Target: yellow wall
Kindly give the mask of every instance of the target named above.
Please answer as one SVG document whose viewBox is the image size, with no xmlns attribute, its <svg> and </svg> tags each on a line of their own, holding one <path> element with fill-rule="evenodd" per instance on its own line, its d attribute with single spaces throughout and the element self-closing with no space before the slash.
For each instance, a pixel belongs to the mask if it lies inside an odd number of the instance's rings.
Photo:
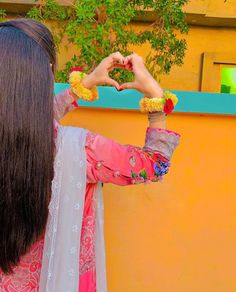
<svg viewBox="0 0 236 292">
<path fill-rule="evenodd" d="M 190 0 L 184 9 L 186 13 L 204 14 L 208 16 L 217 17 L 234 17 L 236 16 L 236 12 L 235 8 L 236 4 L 236 0 Z"/>
<path fill-rule="evenodd" d="M 235 55 L 236 39 L 234 36 L 236 32 L 236 28 L 222 28 L 196 27 L 192 26 L 189 33 L 186 37 L 188 48 L 184 60 L 184 64 L 181 68 L 176 66 L 172 68 L 171 74 L 162 78 L 162 84 L 164 88 L 186 90 L 199 91 L 201 86 L 202 60 L 202 55 L 204 52 L 223 53 L 232 53 L 232 55 Z M 216 69 L 219 73 L 218 78 L 216 86 L 216 91 L 218 90 L 221 79 L 220 74 L 220 65 L 216 65 L 215 71 Z M 211 90 L 205 90 L 208 91 L 213 91 Z"/>
<path fill-rule="evenodd" d="M 173 157 L 171 170 L 162 183 L 140 186 L 120 187 L 107 184 L 104 188 L 105 206 L 105 234 L 107 258 L 108 286 L 108 292 L 236 292 L 235 264 L 236 260 L 236 172 L 235 168 L 236 160 L 235 152 L 236 146 L 236 117 L 174 114 L 169 118 L 168 128 L 180 132 L 182 136 L 181 143 Z M 121 143 L 130 143 L 142 146 L 146 124 L 146 116 L 138 112 L 90 109 L 77 109 L 64 119 L 63 123 L 67 125 L 77 125 L 112 138 Z"/>
<path fill-rule="evenodd" d="M 222 27 L 213 27 L 202 26 L 195 24 L 195 26 L 191 26 L 188 35 L 181 36 L 186 39 L 188 48 L 184 60 L 184 65 L 180 67 L 176 66 L 173 67 L 169 75 L 161 76 L 161 85 L 167 89 L 201 91 L 211 91 L 219 92 L 221 80 L 221 65 L 217 64 L 208 72 L 204 72 L 205 76 L 214 74 L 213 81 L 212 80 L 208 87 L 206 81 L 202 86 L 203 53 L 224 53 L 235 56 L 236 38 L 235 39 L 236 28 Z M 193 15 L 204 15 L 209 19 L 213 18 L 218 19 L 218 24 L 221 18 L 232 21 L 236 18 L 236 0 L 233 0 L 225 2 L 222 0 L 191 0 L 184 10 Z M 72 57 L 74 53 L 78 53 L 78 50 L 74 46 L 70 46 L 67 50 L 64 43 L 61 47 L 59 59 L 59 67 L 62 67 L 66 60 Z M 130 49 L 145 57 L 149 52 L 150 48 L 146 45 L 139 47 L 131 47 Z M 135 30 L 142 30 L 151 24 L 138 22 L 132 25 Z M 192 21 L 194 21 L 194 17 L 192 17 Z"/>
<path fill-rule="evenodd" d="M 236 292 L 236 286 L 236 188 L 235 184 L 236 174 L 236 158 L 235 154 L 236 144 L 236 117 L 175 114 L 169 117 L 169 128 L 182 133 L 182 141 L 173 158 L 171 170 L 162 183 L 157 184 L 122 187 L 108 185 L 104 186 L 105 210 L 105 233 L 107 257 L 108 292 Z M 220 28 L 192 26 L 186 38 L 188 45 L 188 50 L 182 67 L 174 67 L 169 76 L 163 76 L 161 82 L 163 87 L 167 89 L 192 90 L 197 91 L 201 88 L 202 54 L 206 52 L 235 54 L 236 40 L 236 28 Z M 137 112 L 107 110 L 77 109 L 62 121 L 67 125 L 76 125 L 87 128 L 123 143 L 142 145 L 146 124 L 146 117 Z M 235 0 L 225 2 L 221 0 L 193 0 L 186 9 L 190 13 L 197 13 L 218 17 L 236 17 Z M 59 62 L 60 67 L 78 51 L 72 45 L 67 49 L 64 42 L 60 49 Z M 148 52 L 148 47 L 133 48 L 144 57 Z M 219 79 L 214 82 L 218 91 L 220 79 L 220 65 L 214 69 Z M 146 25 L 140 23 L 135 25 L 135 29 L 143 29 Z"/>
<path fill-rule="evenodd" d="M 170 75 L 161 77 L 161 83 L 164 88 L 169 89 L 199 91 L 201 91 L 202 71 L 202 57 L 203 53 L 229 53 L 235 56 L 236 38 L 236 28 L 199 26 L 195 22 L 195 26 L 191 26 L 188 35 L 181 36 L 186 39 L 188 47 L 184 61 L 184 65 L 180 67 L 176 66 L 173 67 Z M 222 0 L 191 0 L 184 10 L 189 14 L 187 15 L 202 15 L 209 19 L 213 18 L 218 19 L 218 23 L 222 19 L 229 21 L 236 23 L 236 0 L 229 0 L 225 2 Z M 73 54 L 79 54 L 78 48 L 64 41 L 60 47 L 58 62 L 59 60 L 59 68 L 63 68 L 65 62 L 72 58 Z M 208 87 L 204 85 L 203 88 L 204 91 L 219 91 L 220 87 L 221 71 L 220 65 L 214 65 L 213 69 L 215 73 L 214 78 L 214 82 Z M 149 52 L 149 47 L 145 46 L 138 47 L 132 47 L 130 48 L 145 57 Z M 138 22 L 132 25 L 137 30 L 142 30 L 152 23 L 144 23 Z M 55 26 L 55 23 L 51 22 L 49 23 Z M 192 16 L 192 21 L 194 21 L 194 16 Z M 208 75 L 213 74 L 210 71 Z"/>
<path fill-rule="evenodd" d="M 227 53 L 231 53 L 235 56 L 236 38 L 235 39 L 236 32 L 236 28 L 213 28 L 207 27 L 191 26 L 189 33 L 185 37 L 187 41 L 188 47 L 184 61 L 184 65 L 180 67 L 174 66 L 170 74 L 166 76 L 161 76 L 161 85 L 166 89 L 184 90 L 199 91 L 201 87 L 202 61 L 202 55 L 204 52 Z M 63 46 L 60 51 L 59 61 L 60 67 L 67 60 L 77 51 L 72 47 L 68 50 Z M 141 47 L 137 47 L 131 48 L 142 56 L 148 55 L 149 49 L 146 45 Z M 218 91 L 220 87 L 220 65 L 216 65 L 216 70 L 218 73 L 218 80 L 215 81 L 216 85 L 216 91 Z M 144 24 L 136 24 L 135 29 L 140 30 L 144 28 Z M 207 91 L 212 91 L 210 87 Z"/>
</svg>

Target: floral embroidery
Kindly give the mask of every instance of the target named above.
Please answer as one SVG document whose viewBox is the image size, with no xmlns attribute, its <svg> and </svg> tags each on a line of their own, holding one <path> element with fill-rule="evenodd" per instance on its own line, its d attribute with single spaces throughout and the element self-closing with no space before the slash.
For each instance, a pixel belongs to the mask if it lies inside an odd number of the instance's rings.
<svg viewBox="0 0 236 292">
<path fill-rule="evenodd" d="M 136 163 L 136 160 L 135 156 L 131 156 L 129 159 L 129 164 L 133 167 L 135 167 Z"/>
<path fill-rule="evenodd" d="M 147 173 L 146 169 L 142 169 L 139 173 L 139 177 L 144 178 L 142 179 L 147 180 Z"/>
<path fill-rule="evenodd" d="M 118 171 L 114 171 L 114 177 L 118 177 L 120 174 L 121 173 L 117 170 Z"/>
<path fill-rule="evenodd" d="M 134 157 L 135 161 L 136 159 L 135 154 L 137 157 L 137 153 L 141 158 L 145 159 L 146 157 L 146 151 L 145 153 L 141 147 L 137 147 L 132 145 L 127 144 L 129 145 L 124 145 L 124 148 L 125 146 L 127 152 L 133 155 L 130 157 Z"/>
<path fill-rule="evenodd" d="M 103 161 L 98 161 L 96 164 L 96 168 L 98 169 L 103 165 Z"/>
<path fill-rule="evenodd" d="M 95 133 L 89 132 L 88 131 L 86 138 L 86 145 L 87 147 L 91 147 L 91 146 L 94 142 L 95 139 L 97 135 Z"/>
<path fill-rule="evenodd" d="M 82 227 L 81 234 L 81 240 L 80 261 L 80 276 L 87 272 L 94 270 L 95 272 L 95 240 L 96 218 L 96 203 L 97 205 L 96 199 L 95 192 L 93 195 L 91 212 L 83 217 Z"/>
<path fill-rule="evenodd" d="M 38 292 L 38 287 L 41 268 L 41 265 L 44 241 L 40 240 L 33 245 L 30 251 L 26 255 L 21 258 L 20 264 L 13 269 L 13 274 L 6 275 L 0 272 L 0 291 L 25 292 Z"/>
<path fill-rule="evenodd" d="M 160 177 L 166 174 L 168 171 L 170 165 L 169 161 L 164 161 L 158 160 L 158 162 L 156 163 L 154 163 L 154 174 L 159 177 Z"/>
<path fill-rule="evenodd" d="M 131 177 L 133 178 L 137 178 L 139 176 L 131 170 Z"/>
<path fill-rule="evenodd" d="M 139 173 L 139 174 L 134 173 L 131 169 L 131 178 L 132 178 L 131 182 L 132 184 L 136 184 L 141 183 L 147 180 L 148 177 L 146 169 L 142 169 Z"/>
</svg>

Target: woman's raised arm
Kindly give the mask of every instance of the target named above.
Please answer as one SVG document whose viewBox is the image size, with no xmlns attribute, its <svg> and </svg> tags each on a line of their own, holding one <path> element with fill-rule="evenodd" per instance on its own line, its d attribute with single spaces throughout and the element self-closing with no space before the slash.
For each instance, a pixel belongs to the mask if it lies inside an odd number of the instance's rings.
<svg viewBox="0 0 236 292">
<path fill-rule="evenodd" d="M 113 183 L 119 185 L 127 185 L 147 182 L 150 181 L 159 181 L 163 175 L 167 173 L 170 165 L 170 160 L 175 149 L 179 142 L 179 135 L 176 133 L 158 128 L 147 128 L 145 142 L 145 144 L 143 148 L 130 145 L 122 145 L 112 140 L 90 132 L 87 135 L 86 144 L 87 166 L 87 179 L 89 183 L 95 183 L 99 181 L 106 183 Z"/>
</svg>

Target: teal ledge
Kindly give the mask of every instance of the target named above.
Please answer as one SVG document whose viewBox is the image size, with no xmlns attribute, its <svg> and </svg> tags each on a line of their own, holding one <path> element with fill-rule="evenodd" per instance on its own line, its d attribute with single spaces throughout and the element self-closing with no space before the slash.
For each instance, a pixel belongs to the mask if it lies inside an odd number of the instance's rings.
<svg viewBox="0 0 236 292">
<path fill-rule="evenodd" d="M 186 91 L 180 91 L 170 90 L 174 93 L 179 97 L 179 102 L 175 108 L 174 112 L 179 113 L 192 113 L 213 114 L 232 115 L 236 115 L 236 95 L 232 94 L 216 93 L 196 92 Z M 88 102 L 81 100 L 78 102 L 79 106 L 84 107 L 97 108 L 110 109 L 133 110 L 139 110 L 139 101 L 143 95 L 135 90 L 125 90 L 119 93 L 115 88 L 106 86 L 102 86 L 98 88 L 100 97 L 99 100 L 92 102 Z M 69 84 L 55 83 L 55 94 L 57 94 L 69 87 Z"/>
</svg>

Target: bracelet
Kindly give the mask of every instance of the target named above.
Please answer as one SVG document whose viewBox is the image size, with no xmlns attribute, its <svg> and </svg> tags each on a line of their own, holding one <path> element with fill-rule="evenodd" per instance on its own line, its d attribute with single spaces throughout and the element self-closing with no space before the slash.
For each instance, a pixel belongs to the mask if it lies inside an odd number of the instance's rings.
<svg viewBox="0 0 236 292">
<path fill-rule="evenodd" d="M 91 90 L 83 86 L 81 82 L 83 78 L 84 78 L 88 75 L 84 73 L 79 71 L 72 71 L 69 76 L 69 84 L 70 82 L 72 92 L 77 96 L 82 99 L 88 101 L 93 101 L 99 98 L 98 91 L 95 85 Z"/>
<path fill-rule="evenodd" d="M 163 112 L 166 114 L 168 114 L 172 112 L 175 106 L 178 102 L 178 99 L 176 95 L 168 91 L 166 91 L 161 98 L 151 98 L 145 97 L 140 100 L 140 108 L 141 112 L 146 113 L 159 112 Z"/>
<path fill-rule="evenodd" d="M 160 111 L 156 112 L 148 112 L 148 118 L 149 124 L 156 123 L 161 121 L 165 121 L 166 119 L 166 114 L 164 112 Z"/>
</svg>

